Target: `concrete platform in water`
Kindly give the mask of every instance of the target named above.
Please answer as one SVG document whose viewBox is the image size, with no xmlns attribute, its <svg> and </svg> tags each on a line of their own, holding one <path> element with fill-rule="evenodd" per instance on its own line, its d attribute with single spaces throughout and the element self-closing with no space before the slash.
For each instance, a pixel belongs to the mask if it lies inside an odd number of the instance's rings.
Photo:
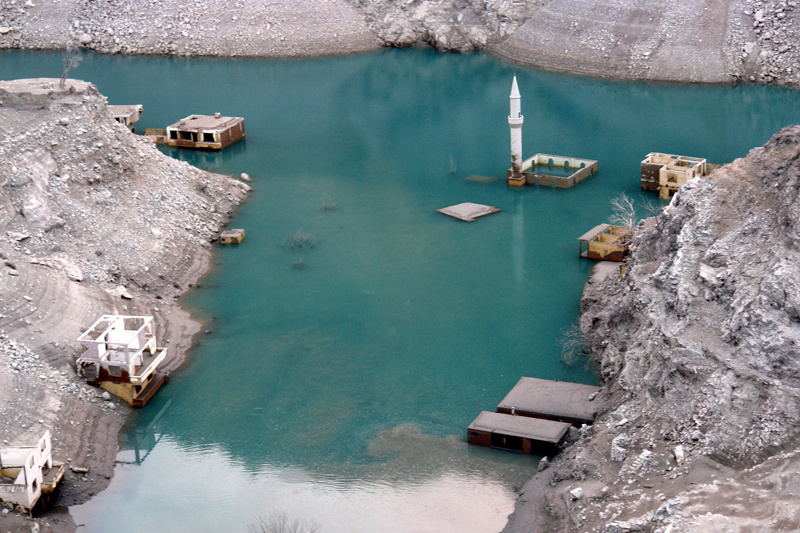
<svg viewBox="0 0 800 533">
<path fill-rule="evenodd" d="M 507 395 L 497 407 L 497 413 L 514 414 L 524 416 L 569 423 L 578 426 L 584 424 L 592 424 L 596 415 L 602 407 L 602 401 L 599 397 L 599 387 L 580 384 L 523 377 Z"/>
<path fill-rule="evenodd" d="M 468 443 L 529 453 L 536 452 L 546 454 L 553 453 L 568 430 L 571 424 L 560 422 L 493 412 L 482 411 L 468 428 Z"/>
<path fill-rule="evenodd" d="M 166 144 L 183 148 L 189 148 L 221 150 L 245 137 L 244 119 L 240 117 L 232 117 L 222 116 L 219 112 L 212 115 L 191 115 L 169 126 L 165 130 Z"/>
<path fill-rule="evenodd" d="M 593 160 L 546 154 L 536 154 L 522 163 L 520 177 L 514 178 L 513 169 L 508 169 L 506 173 L 508 185 L 517 187 L 526 185 L 536 185 L 560 188 L 570 188 L 595 174 L 598 170 L 598 162 Z M 567 175 L 560 176 L 555 174 L 556 170 L 564 171 Z"/>
</svg>

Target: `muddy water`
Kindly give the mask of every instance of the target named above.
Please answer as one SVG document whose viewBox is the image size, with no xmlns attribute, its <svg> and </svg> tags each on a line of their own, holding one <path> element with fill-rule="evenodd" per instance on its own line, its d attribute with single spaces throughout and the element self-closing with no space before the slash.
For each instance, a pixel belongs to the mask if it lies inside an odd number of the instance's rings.
<svg viewBox="0 0 800 533">
<path fill-rule="evenodd" d="M 722 164 L 742 155 L 800 116 L 798 93 L 780 88 L 679 86 L 612 82 L 542 73 L 505 64 L 485 54 L 452 55 L 420 50 L 390 50 L 342 58 L 283 60 L 87 57 L 72 74 L 94 82 L 111 103 L 142 103 L 146 114 L 136 128 L 162 127 L 188 114 L 218 112 L 246 117 L 247 139 L 220 154 L 165 150 L 168 154 L 220 173 L 250 173 L 254 192 L 233 223 L 248 232 L 243 245 L 217 249 L 215 269 L 183 301 L 209 323 L 187 364 L 121 434 L 120 464 L 109 489 L 71 512 L 87 531 L 140 531 L 144 528 L 171 531 L 245 531 L 261 519 L 297 520 L 326 532 L 425 531 L 497 531 L 513 508 L 515 492 L 534 470 L 538 458 L 471 447 L 465 443 L 465 428 L 481 410 L 491 410 L 522 375 L 593 383 L 597 376 L 580 356 L 568 366 L 561 359 L 562 332 L 578 319 L 580 291 L 592 264 L 578 259 L 576 237 L 609 217 L 611 198 L 624 191 L 642 203 L 638 179 L 639 162 L 650 150 L 699 156 Z M 600 160 L 600 173 L 571 190 L 508 190 L 501 178 L 508 163 L 508 96 L 512 73 L 517 74 L 522 95 L 524 156 L 539 152 Z M 3 78 L 60 75 L 58 54 L 2 52 L 0 66 Z M 502 211 L 468 224 L 446 217 L 435 209 L 467 201 L 497 206 Z"/>
</svg>

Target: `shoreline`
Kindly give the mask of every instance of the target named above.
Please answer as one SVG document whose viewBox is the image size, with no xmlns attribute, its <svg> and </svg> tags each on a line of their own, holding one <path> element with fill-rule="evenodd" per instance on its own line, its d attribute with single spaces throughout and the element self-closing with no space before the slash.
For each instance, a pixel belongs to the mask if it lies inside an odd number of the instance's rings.
<svg viewBox="0 0 800 533">
<path fill-rule="evenodd" d="M 504 533 L 527 533 L 529 520 L 539 520 L 538 531 L 677 532 L 698 533 L 723 530 L 779 531 L 796 528 L 800 504 L 787 494 L 785 484 L 765 484 L 765 479 L 795 479 L 800 473 L 800 452 L 797 441 L 800 401 L 797 352 L 796 303 L 800 294 L 796 269 L 787 267 L 798 239 L 797 190 L 800 147 L 800 126 L 790 126 L 773 135 L 767 143 L 704 177 L 684 184 L 661 214 L 639 221 L 632 239 L 629 261 L 624 275 L 603 278 L 596 272 L 586 284 L 581 302 L 581 329 L 600 369 L 604 392 L 610 398 L 605 411 L 525 486 Z M 744 500 L 748 509 L 759 508 L 759 513 L 736 511 Z M 755 227 L 761 228 L 758 237 L 748 235 Z"/>
<path fill-rule="evenodd" d="M 697 83 L 757 83 L 800 86 L 800 49 L 790 45 L 800 39 L 800 17 L 795 16 L 797 0 L 724 0 L 711 7 L 688 0 L 637 0 L 632 4 L 618 0 L 534 0 L 523 4 L 501 0 L 490 6 L 476 0 L 463 5 L 451 0 L 431 0 L 422 7 L 379 0 L 241 0 L 233 10 L 218 4 L 159 5 L 158 1 L 133 0 L 123 9 L 116 9 L 106 2 L 42 0 L 14 9 L 0 10 L 0 48 L 59 50 L 67 45 L 109 54 L 209 57 L 323 57 L 371 51 L 387 46 L 406 47 L 424 45 L 443 51 L 467 52 L 479 49 L 531 68 L 613 79 Z"/>
<path fill-rule="evenodd" d="M 73 360 L 83 350 L 75 339 L 102 314 L 153 315 L 160 346 L 168 348 L 168 356 L 161 369 L 170 373 L 182 365 L 202 324 L 180 306 L 179 297 L 210 269 L 212 242 L 251 189 L 248 185 L 231 177 L 208 173 L 160 153 L 150 141 L 134 135 L 109 116 L 105 100 L 91 84 L 68 79 L 65 89 L 58 89 L 58 80 L 35 79 L 0 82 L 2 133 L 0 161 L 14 162 L 0 166 L 0 185 L 10 194 L 0 200 L 0 355 L 0 414 L 6 422 L 0 429 L 4 445 L 31 445 L 48 428 L 53 436 L 53 457 L 68 465 L 55 504 L 58 509 L 82 503 L 107 487 L 113 474 L 118 448 L 118 434 L 132 409 L 119 398 L 103 401 L 101 388 L 89 386 L 76 373 Z M 50 512 L 35 520 L 44 531 L 69 532 L 78 528 L 68 513 Z M 4 531 L 31 530 L 27 516 L 14 512 L 0 517 Z"/>
</svg>

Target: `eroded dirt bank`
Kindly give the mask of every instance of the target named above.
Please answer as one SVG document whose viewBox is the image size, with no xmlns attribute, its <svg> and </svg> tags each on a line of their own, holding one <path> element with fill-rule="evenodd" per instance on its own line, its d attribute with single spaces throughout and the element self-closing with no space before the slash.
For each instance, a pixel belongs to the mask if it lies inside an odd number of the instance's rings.
<svg viewBox="0 0 800 533">
<path fill-rule="evenodd" d="M 727 83 L 741 81 L 800 84 L 800 48 L 794 45 L 800 37 L 800 17 L 796 0 L 632 0 L 248 0 L 200 2 L 196 1 L 133 0 L 122 4 L 111 0 L 3 0 L 0 4 L 0 48 L 61 49 L 68 43 L 105 53 L 283 57 L 353 53 L 389 46 L 429 45 L 447 51 L 487 50 L 522 64 L 552 70 L 614 78 Z"/>
<path fill-rule="evenodd" d="M 682 188 L 662 214 L 638 224 L 627 274 L 589 281 L 583 296 L 581 325 L 600 367 L 611 408 L 551 465 L 529 482 L 506 531 L 700 532 L 717 531 L 795 531 L 800 529 L 800 449 L 797 442 L 800 417 L 800 251 L 800 125 L 778 132 L 765 146 Z"/>
<path fill-rule="evenodd" d="M 128 406 L 115 398 L 103 402 L 98 388 L 87 386 L 76 374 L 73 361 L 81 349 L 75 339 L 103 313 L 155 315 L 160 343 L 168 348 L 167 372 L 178 368 L 198 326 L 175 300 L 207 270 L 212 240 L 250 188 L 244 183 L 230 177 L 207 173 L 161 154 L 148 140 L 135 135 L 109 117 L 105 99 L 92 84 L 69 79 L 62 90 L 57 79 L 0 81 L 0 420 L 0 439 L 7 445 L 31 445 L 49 428 L 53 436 L 55 458 L 90 470 L 85 475 L 67 471 L 57 505 L 66 506 L 83 502 L 107 486 L 113 473 L 118 432 L 129 411 Z M 69 531 L 75 527 L 68 514 L 50 513 L 38 521 L 43 530 Z M 2 531 L 30 530 L 30 525 L 13 513 L 0 516 Z"/>
</svg>

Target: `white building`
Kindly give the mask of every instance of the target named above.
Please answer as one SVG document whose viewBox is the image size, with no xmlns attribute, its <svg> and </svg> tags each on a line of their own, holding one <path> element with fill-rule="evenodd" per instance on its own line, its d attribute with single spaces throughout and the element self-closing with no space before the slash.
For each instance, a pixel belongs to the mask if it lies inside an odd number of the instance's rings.
<svg viewBox="0 0 800 533">
<path fill-rule="evenodd" d="M 64 473 L 64 464 L 53 464 L 50 432 L 46 431 L 35 447 L 12 447 L 0 448 L 0 499 L 19 510 L 30 511 L 45 497 L 53 493 Z"/>
<path fill-rule="evenodd" d="M 143 406 L 167 379 L 167 375 L 158 372 L 158 365 L 166 358 L 166 348 L 157 346 L 153 320 L 151 316 L 104 315 L 77 339 L 86 347 L 86 351 L 76 361 L 78 374 L 83 375 L 88 383 L 98 385 L 109 392 L 118 396 L 133 406 Z"/>
</svg>

